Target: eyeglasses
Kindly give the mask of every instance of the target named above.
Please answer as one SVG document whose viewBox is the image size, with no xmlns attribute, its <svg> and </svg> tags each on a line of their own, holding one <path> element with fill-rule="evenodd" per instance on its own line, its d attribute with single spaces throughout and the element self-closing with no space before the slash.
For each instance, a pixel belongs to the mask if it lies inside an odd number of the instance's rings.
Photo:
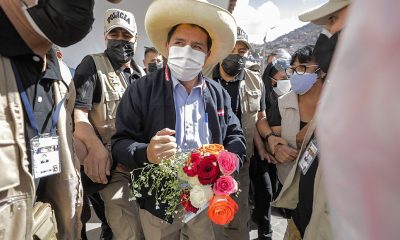
<svg viewBox="0 0 400 240">
<path fill-rule="evenodd" d="M 285 71 L 288 77 L 296 73 L 300 75 L 302 75 L 306 73 L 307 72 L 307 68 L 314 67 L 318 67 L 318 65 L 301 65 L 294 67 L 286 68 Z M 314 73 L 318 71 L 321 68 L 317 68 L 314 72 Z"/>
</svg>

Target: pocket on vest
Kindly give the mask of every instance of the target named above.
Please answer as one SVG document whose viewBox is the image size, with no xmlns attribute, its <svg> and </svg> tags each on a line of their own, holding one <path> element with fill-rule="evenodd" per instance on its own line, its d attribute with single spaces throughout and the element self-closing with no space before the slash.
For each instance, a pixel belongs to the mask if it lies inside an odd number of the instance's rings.
<svg viewBox="0 0 400 240">
<path fill-rule="evenodd" d="M 0 202 L 0 239 L 25 239 L 27 235 L 27 222 L 30 221 L 30 215 L 31 211 L 28 211 L 28 201 L 26 195 L 16 195 L 3 198 Z"/>
<path fill-rule="evenodd" d="M 261 91 L 259 90 L 253 90 L 251 91 L 246 91 L 247 105 L 249 112 L 255 112 L 260 110 L 260 101 Z"/>
<path fill-rule="evenodd" d="M 14 138 L 13 132 L 13 128 L 10 122 L 4 119 L 0 119 L 0 128 L 2 132 L 0 135 L 0 169 L 7 170 L 2 172 L 2 176 L 0 179 L 0 192 L 6 190 L 15 186 L 19 185 L 19 169 L 18 167 L 20 159 L 19 149 L 17 144 Z"/>
<path fill-rule="evenodd" d="M 118 93 L 116 92 L 104 92 L 105 100 L 106 113 L 108 117 L 108 119 L 115 119 L 116 115 L 117 108 L 120 101 L 120 97 Z"/>
</svg>

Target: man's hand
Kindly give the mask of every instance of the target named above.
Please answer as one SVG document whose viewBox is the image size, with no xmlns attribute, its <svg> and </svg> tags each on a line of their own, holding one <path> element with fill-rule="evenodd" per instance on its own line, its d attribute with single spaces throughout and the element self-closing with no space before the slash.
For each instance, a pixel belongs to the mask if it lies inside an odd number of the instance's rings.
<svg viewBox="0 0 400 240">
<path fill-rule="evenodd" d="M 109 183 L 106 177 L 110 175 L 111 161 L 108 151 L 100 142 L 99 143 L 92 145 L 88 147 L 88 153 L 83 163 L 85 172 L 88 177 L 94 182 L 105 184 Z"/>
<path fill-rule="evenodd" d="M 285 163 L 293 161 L 297 158 L 298 152 L 297 150 L 293 148 L 286 144 L 287 145 L 285 145 L 280 144 L 275 147 L 275 159 L 280 163 Z"/>
<path fill-rule="evenodd" d="M 175 134 L 175 130 L 171 130 L 171 129 L 166 128 L 157 132 L 157 134 L 151 139 L 149 144 L 147 148 L 147 157 L 148 161 L 155 164 L 159 164 L 162 160 L 163 158 L 167 158 L 173 156 L 176 152 L 177 146 L 175 137 L 171 136 L 171 135 Z"/>
<path fill-rule="evenodd" d="M 261 160 L 267 160 L 269 163 L 269 158 L 267 150 L 264 148 L 260 148 L 262 149 L 257 149 L 258 153 L 258 156 L 259 154 Z"/>
<path fill-rule="evenodd" d="M 272 154 L 275 154 L 275 147 L 280 144 L 283 145 L 288 145 L 287 141 L 284 139 L 280 137 L 274 136 L 276 135 L 271 135 L 268 139 L 268 143 L 269 149 L 271 149 Z"/>
<path fill-rule="evenodd" d="M 279 163 L 274 156 L 269 153 L 268 152 L 268 156 L 267 161 L 270 163 L 275 164 L 279 164 Z"/>
</svg>

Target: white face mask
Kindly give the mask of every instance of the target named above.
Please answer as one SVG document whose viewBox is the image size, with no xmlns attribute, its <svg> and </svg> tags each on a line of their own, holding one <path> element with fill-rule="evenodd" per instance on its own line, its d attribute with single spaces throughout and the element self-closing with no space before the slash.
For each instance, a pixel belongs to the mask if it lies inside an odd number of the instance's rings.
<svg viewBox="0 0 400 240">
<path fill-rule="evenodd" d="M 168 65 L 171 71 L 171 75 L 181 81 L 190 81 L 194 79 L 202 70 L 206 56 L 203 52 L 192 49 L 188 44 L 184 47 L 173 46 L 169 48 Z"/>
<path fill-rule="evenodd" d="M 278 80 L 277 83 L 277 87 L 274 87 L 273 89 L 277 94 L 279 96 L 283 95 L 290 91 L 291 87 L 291 85 L 290 80 Z"/>
</svg>

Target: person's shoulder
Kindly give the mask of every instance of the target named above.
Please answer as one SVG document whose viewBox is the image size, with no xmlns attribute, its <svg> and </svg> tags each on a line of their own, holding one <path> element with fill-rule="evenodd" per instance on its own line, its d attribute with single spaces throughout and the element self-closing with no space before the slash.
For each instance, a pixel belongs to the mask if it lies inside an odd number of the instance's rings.
<svg viewBox="0 0 400 240">
<path fill-rule="evenodd" d="M 135 80 L 131 85 L 135 85 L 136 86 L 140 89 L 148 88 L 153 86 L 154 85 L 160 85 L 161 81 L 163 81 L 163 76 L 165 69 L 163 68 L 145 75 Z"/>
<path fill-rule="evenodd" d="M 203 76 L 204 79 L 207 85 L 212 88 L 216 90 L 222 90 L 223 88 L 219 82 L 210 78 Z"/>
<path fill-rule="evenodd" d="M 285 107 L 289 108 L 296 107 L 294 106 L 298 105 L 298 95 L 291 90 L 292 91 L 290 91 L 279 97 L 278 96 L 278 100 L 279 106 L 286 108 Z"/>
<path fill-rule="evenodd" d="M 244 67 L 245 74 L 248 76 L 250 76 L 258 80 L 258 81 L 262 82 L 261 76 L 259 72 L 253 71 L 249 69 L 245 68 Z"/>
<path fill-rule="evenodd" d="M 82 68 L 86 70 L 89 69 L 95 69 L 95 63 L 93 57 L 94 55 L 98 55 L 96 54 L 88 54 L 90 55 L 86 55 L 82 60 L 78 66 L 77 65 L 77 71 L 79 71 L 78 69 L 82 69 Z"/>
</svg>

